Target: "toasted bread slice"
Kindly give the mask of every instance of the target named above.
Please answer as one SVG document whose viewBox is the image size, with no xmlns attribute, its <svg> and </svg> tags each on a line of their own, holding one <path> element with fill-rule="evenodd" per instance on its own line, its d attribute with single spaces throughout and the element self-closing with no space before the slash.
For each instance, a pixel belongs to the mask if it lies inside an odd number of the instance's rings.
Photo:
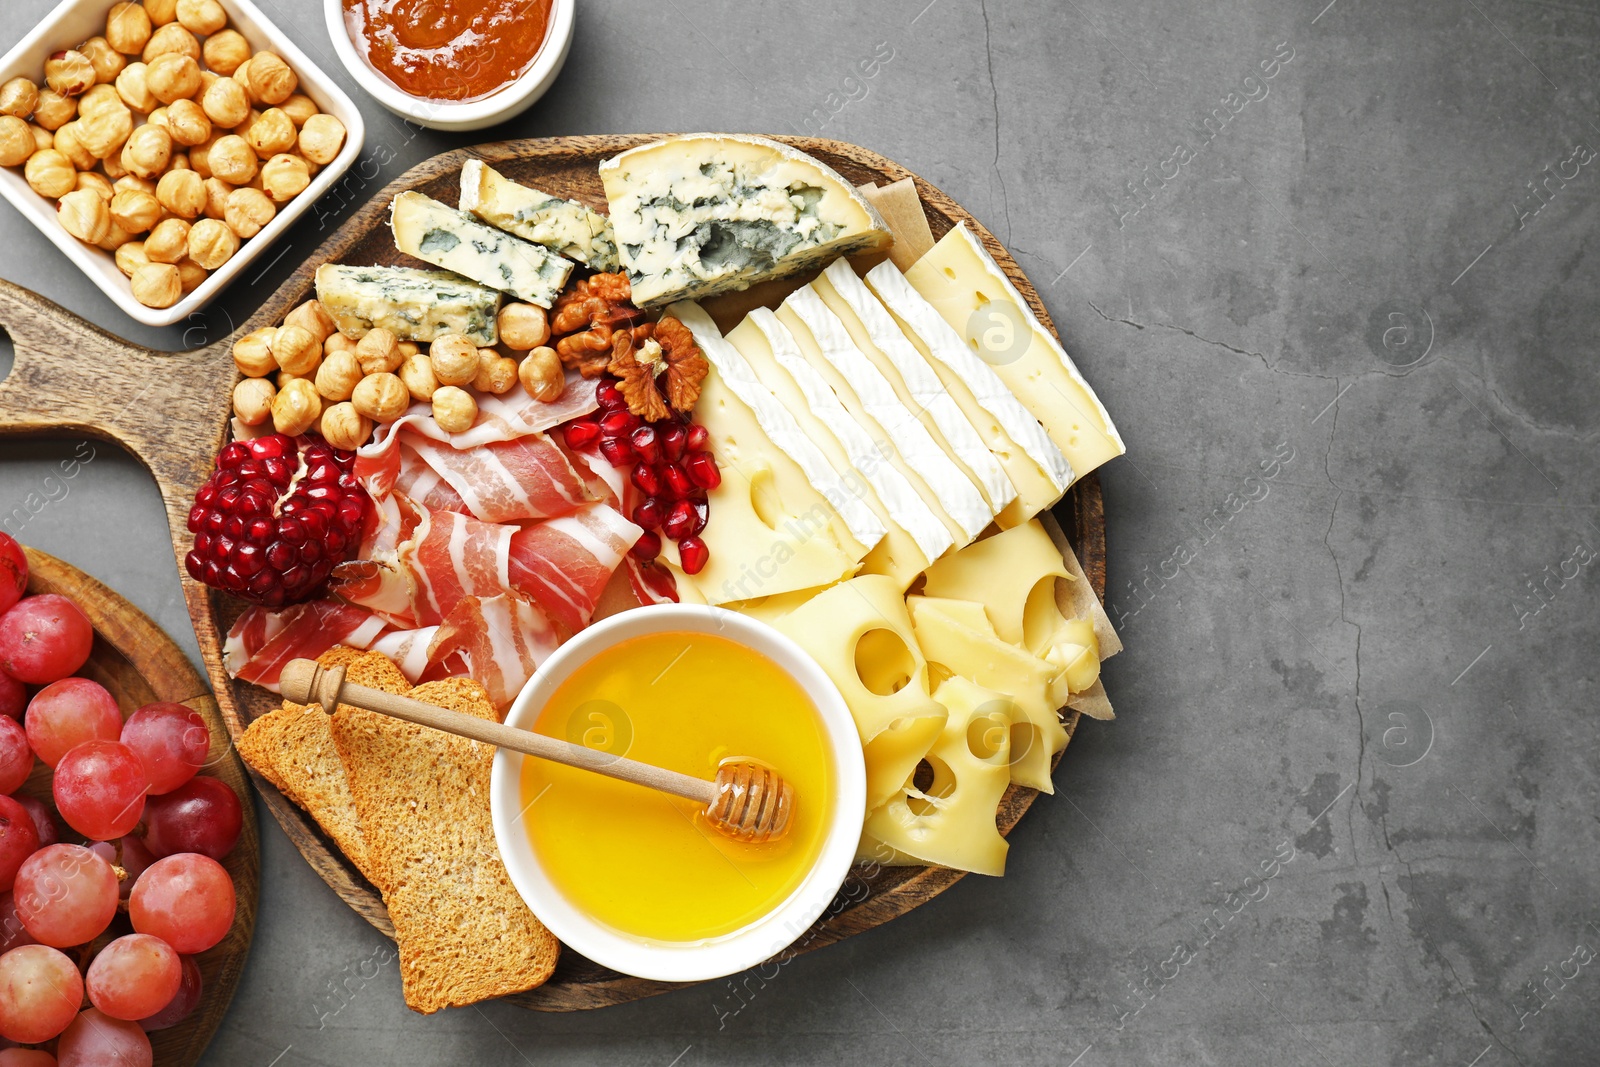
<svg viewBox="0 0 1600 1067">
<path fill-rule="evenodd" d="M 241 756 L 296 805 L 307 811 L 369 881 L 379 884 L 371 865 L 344 767 L 333 741 L 329 717 L 319 707 L 298 705 L 285 701 L 282 707 L 255 720 L 236 743 Z M 318 658 L 325 667 L 344 666 L 350 681 L 396 693 L 407 692 L 410 684 L 389 659 L 379 653 L 336 647 Z M 352 710 L 341 705 L 340 712 Z"/>
<path fill-rule="evenodd" d="M 489 804 L 492 747 L 370 712 L 351 709 L 332 719 L 332 733 L 347 772 L 369 857 L 396 932 L 405 1000 L 414 1011 L 426 1013 L 528 990 L 549 979 L 559 952 L 559 942 L 530 912 L 511 883 L 496 849 Z M 486 719 L 499 718 L 483 687 L 467 679 L 449 679 L 424 684 L 409 692 L 414 698 Z"/>
</svg>

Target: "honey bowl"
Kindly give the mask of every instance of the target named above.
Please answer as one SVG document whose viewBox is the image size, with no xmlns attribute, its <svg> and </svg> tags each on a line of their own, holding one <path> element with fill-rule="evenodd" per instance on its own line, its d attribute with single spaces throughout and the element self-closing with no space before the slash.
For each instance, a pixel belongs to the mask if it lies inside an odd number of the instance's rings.
<svg viewBox="0 0 1600 1067">
<path fill-rule="evenodd" d="M 678 982 L 711 979 L 745 970 L 785 950 L 821 915 L 843 883 L 858 848 L 865 808 L 865 768 L 856 726 L 839 692 L 817 664 L 793 642 L 762 622 L 721 609 L 694 605 L 662 605 L 615 615 L 587 628 L 556 652 L 525 685 L 505 719 L 509 724 L 709 779 L 727 759 L 766 763 L 797 789 L 791 828 L 780 841 L 751 844 L 728 839 L 709 826 L 694 802 L 501 749 L 493 761 L 490 808 L 499 850 L 514 886 L 536 916 L 569 948 L 606 967 L 641 978 Z"/>
</svg>

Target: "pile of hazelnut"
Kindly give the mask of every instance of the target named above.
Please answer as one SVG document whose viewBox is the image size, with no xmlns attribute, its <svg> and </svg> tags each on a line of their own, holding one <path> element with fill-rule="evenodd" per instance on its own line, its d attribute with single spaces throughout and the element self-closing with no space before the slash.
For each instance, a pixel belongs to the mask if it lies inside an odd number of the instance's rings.
<svg viewBox="0 0 1600 1067">
<path fill-rule="evenodd" d="M 280 327 L 264 327 L 241 337 L 232 348 L 235 363 L 245 378 L 236 385 L 233 396 L 235 417 L 246 427 L 264 427 L 293 436 L 314 430 L 334 447 L 353 450 L 368 442 L 376 425 L 395 422 L 416 403 L 431 403 L 431 416 L 446 433 L 469 430 L 478 416 L 477 394 L 504 395 L 520 384 L 536 400 L 553 403 L 565 392 L 564 370 L 556 351 L 546 345 L 551 335 L 545 309 L 526 303 L 509 303 L 498 313 L 499 346 L 481 349 L 465 336 L 443 333 L 426 346 L 402 339 L 383 327 L 369 330 L 358 339 L 344 335 L 315 298 L 294 309 Z"/>
<path fill-rule="evenodd" d="M 59 201 L 58 216 L 65 229 L 80 240 L 114 254 L 118 267 L 130 278 L 133 296 L 148 307 L 169 308 L 230 259 L 275 216 L 279 206 L 304 191 L 317 171 L 337 157 L 346 137 L 344 125 L 298 91 L 298 77 L 277 54 L 253 50 L 241 33 L 229 28 L 219 0 L 146 0 L 116 3 L 109 11 L 104 34 L 52 55 L 44 65 L 45 88 L 22 76 L 0 85 L 0 166 L 22 166 L 27 183 L 42 196 Z"/>
</svg>

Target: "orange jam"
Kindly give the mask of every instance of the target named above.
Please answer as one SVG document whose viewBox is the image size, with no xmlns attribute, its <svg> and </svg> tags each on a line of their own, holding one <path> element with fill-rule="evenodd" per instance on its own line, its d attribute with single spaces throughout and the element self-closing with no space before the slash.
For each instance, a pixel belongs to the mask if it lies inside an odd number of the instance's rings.
<svg viewBox="0 0 1600 1067">
<path fill-rule="evenodd" d="M 343 0 L 347 31 L 375 69 L 398 88 L 414 97 L 464 103 L 486 97 L 515 81 L 535 61 L 548 33 L 552 0 Z"/>
<path fill-rule="evenodd" d="M 771 766 L 796 789 L 797 801 L 790 831 L 778 841 L 756 845 L 737 842 L 709 826 L 695 802 L 547 761 L 525 758 L 520 782 L 525 823 L 534 852 L 551 881 L 573 906 L 619 932 L 655 941 L 695 941 L 732 932 L 774 910 L 799 887 L 819 856 L 825 839 L 834 775 L 825 724 L 803 688 L 766 656 L 725 637 L 679 631 L 635 637 L 599 652 L 559 686 L 536 720 L 535 731 L 711 780 L 724 757 L 759 760 Z"/>
</svg>

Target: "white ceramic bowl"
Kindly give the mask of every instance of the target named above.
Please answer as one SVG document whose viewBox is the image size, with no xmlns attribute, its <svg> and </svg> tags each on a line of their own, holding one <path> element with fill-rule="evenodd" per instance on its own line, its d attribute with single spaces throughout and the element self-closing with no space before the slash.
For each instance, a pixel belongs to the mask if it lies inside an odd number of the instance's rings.
<svg viewBox="0 0 1600 1067">
<path fill-rule="evenodd" d="M 467 102 L 436 101 L 417 97 L 401 90 L 372 67 L 348 33 L 342 0 L 324 0 L 326 25 L 336 53 L 362 89 L 390 111 L 404 119 L 429 128 L 446 131 L 471 131 L 494 125 L 517 116 L 543 96 L 561 72 L 569 52 L 573 35 L 577 0 L 553 0 L 547 36 L 531 66 L 513 82 L 483 99 Z"/>
<path fill-rule="evenodd" d="M 536 916 L 567 946 L 600 964 L 636 977 L 673 982 L 711 979 L 748 969 L 786 949 L 823 913 L 847 876 L 859 843 L 865 809 L 865 767 L 857 730 L 840 694 L 818 665 L 793 641 L 764 623 L 719 608 L 691 605 L 661 605 L 621 613 L 590 626 L 558 650 L 525 685 L 506 718 L 508 725 L 528 729 L 553 691 L 598 650 L 633 637 L 660 632 L 703 632 L 733 639 L 767 656 L 795 679 L 808 694 L 824 722 L 833 761 L 835 788 L 820 857 L 800 886 L 772 912 L 735 932 L 698 942 L 661 942 L 627 935 L 594 920 L 571 904 L 550 880 L 533 851 L 523 820 L 520 781 L 523 755 L 501 749 L 494 758 L 491 786 L 491 811 L 499 850 L 514 886 Z"/>
<path fill-rule="evenodd" d="M 355 103 L 249 0 L 220 0 L 232 27 L 242 33 L 254 50 L 270 50 L 282 57 L 299 78 L 300 91 L 311 97 L 320 110 L 340 119 L 347 131 L 346 142 L 335 160 L 319 170 L 306 190 L 280 208 L 273 220 L 195 290 L 167 309 L 148 308 L 133 297 L 129 279 L 117 268 L 113 255 L 78 241 L 63 228 L 57 218 L 56 202 L 40 196 L 27 184 L 21 167 L 0 168 L 0 192 L 129 316 L 149 326 L 167 326 L 184 320 L 208 303 L 275 243 L 276 239 L 341 178 L 360 153 L 366 128 Z M 106 16 L 114 0 L 65 0 L 0 60 L 0 83 L 24 75 L 42 86 L 45 60 L 50 54 L 104 33 Z"/>
</svg>

